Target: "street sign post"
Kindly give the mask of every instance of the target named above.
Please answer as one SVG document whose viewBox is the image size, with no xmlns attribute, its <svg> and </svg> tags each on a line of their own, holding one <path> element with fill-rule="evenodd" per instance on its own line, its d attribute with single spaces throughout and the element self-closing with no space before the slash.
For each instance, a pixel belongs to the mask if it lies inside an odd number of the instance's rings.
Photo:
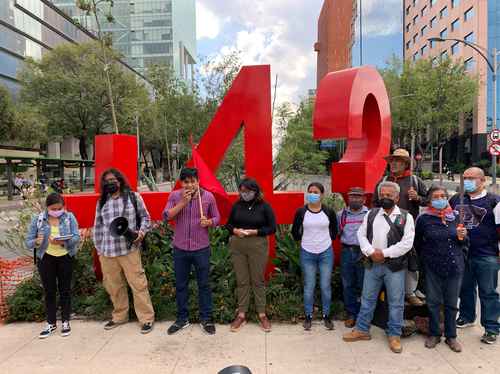
<svg viewBox="0 0 500 374">
<path fill-rule="evenodd" d="M 489 137 L 492 142 L 495 143 L 500 141 L 500 130 L 496 129 L 494 130 L 493 130 L 489 133 Z"/>
</svg>

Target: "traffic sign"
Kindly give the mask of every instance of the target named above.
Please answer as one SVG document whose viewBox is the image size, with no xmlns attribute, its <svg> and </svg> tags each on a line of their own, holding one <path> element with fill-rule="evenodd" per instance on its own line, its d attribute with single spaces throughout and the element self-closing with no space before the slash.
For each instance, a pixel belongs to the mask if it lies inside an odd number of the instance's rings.
<svg viewBox="0 0 500 374">
<path fill-rule="evenodd" d="M 489 146 L 489 153 L 493 156 L 500 156 L 500 144 L 498 143 L 494 143 Z"/>
<path fill-rule="evenodd" d="M 493 130 L 489 133 L 489 137 L 492 142 L 496 142 L 500 141 L 500 130 L 496 129 L 494 130 Z"/>
</svg>

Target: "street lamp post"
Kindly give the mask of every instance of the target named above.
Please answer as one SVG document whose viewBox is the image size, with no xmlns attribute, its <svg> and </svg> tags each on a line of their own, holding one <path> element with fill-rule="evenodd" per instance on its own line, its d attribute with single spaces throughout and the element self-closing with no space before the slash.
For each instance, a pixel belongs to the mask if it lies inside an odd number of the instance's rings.
<svg viewBox="0 0 500 374">
<path fill-rule="evenodd" d="M 492 129 L 495 130 L 497 129 L 497 72 L 498 66 L 497 59 L 500 52 L 495 48 L 493 48 L 491 53 L 488 52 L 486 48 L 480 46 L 474 43 L 468 42 L 461 39 L 433 37 L 435 38 L 428 38 L 428 41 L 433 42 L 437 42 L 454 41 L 462 43 L 472 48 L 487 62 L 488 66 L 492 72 L 493 90 L 493 116 Z M 497 163 L 497 156 L 492 155 L 492 162 L 493 166 L 492 175 L 492 183 L 495 193 L 496 191 Z M 486 51 L 487 54 L 490 54 L 490 58 L 489 58 L 480 50 Z M 490 60 L 491 57 L 493 60 L 493 64 Z"/>
</svg>

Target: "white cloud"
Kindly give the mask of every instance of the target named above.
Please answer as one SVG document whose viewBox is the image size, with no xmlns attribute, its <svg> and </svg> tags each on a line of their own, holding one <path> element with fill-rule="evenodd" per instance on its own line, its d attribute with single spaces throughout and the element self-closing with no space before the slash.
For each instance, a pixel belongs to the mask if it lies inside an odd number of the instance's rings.
<svg viewBox="0 0 500 374">
<path fill-rule="evenodd" d="M 224 47 L 213 53 L 225 53 L 234 49 L 239 50 L 244 64 L 270 64 L 272 69 L 272 78 L 274 84 L 275 74 L 279 76 L 277 99 L 278 104 L 285 101 L 295 102 L 307 94 L 307 90 L 316 86 L 316 53 L 312 50 L 317 38 L 317 23 L 323 0 L 252 0 L 197 0 L 198 6 L 208 15 L 206 22 L 211 25 L 216 24 L 229 32 L 224 32 Z M 401 0 L 363 0 L 365 40 L 372 37 L 390 35 L 401 31 Z M 228 35 L 237 35 L 232 39 L 228 39 Z M 224 20 L 224 26 L 216 19 Z M 223 33 L 219 28 L 218 33 Z"/>
<path fill-rule="evenodd" d="M 216 16 L 214 12 L 207 8 L 202 2 L 198 1 L 196 4 L 196 31 L 198 40 L 205 38 L 211 39 L 215 39 L 219 35 L 221 27 L 221 20 Z"/>
</svg>

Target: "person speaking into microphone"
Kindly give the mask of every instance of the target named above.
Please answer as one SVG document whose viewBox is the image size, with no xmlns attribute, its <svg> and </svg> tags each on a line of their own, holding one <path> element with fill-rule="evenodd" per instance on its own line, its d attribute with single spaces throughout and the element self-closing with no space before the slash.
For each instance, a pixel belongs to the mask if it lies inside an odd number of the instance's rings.
<svg viewBox="0 0 500 374">
<path fill-rule="evenodd" d="M 148 288 L 148 282 L 142 264 L 140 251 L 141 243 L 150 227 L 150 216 L 141 196 L 131 190 L 125 176 L 119 170 L 111 168 L 105 171 L 102 175 L 100 181 L 100 198 L 97 204 L 93 234 L 94 244 L 99 255 L 103 276 L 103 284 L 111 299 L 113 306 L 112 319 L 104 325 L 104 329 L 109 330 L 129 321 L 129 301 L 127 287 L 127 282 L 131 289 L 133 294 L 135 312 L 141 325 L 141 333 L 145 334 L 152 331 L 154 320 L 154 312 Z M 116 219 L 120 219 L 125 225 L 131 235 L 120 235 L 117 229 Z"/>
</svg>

